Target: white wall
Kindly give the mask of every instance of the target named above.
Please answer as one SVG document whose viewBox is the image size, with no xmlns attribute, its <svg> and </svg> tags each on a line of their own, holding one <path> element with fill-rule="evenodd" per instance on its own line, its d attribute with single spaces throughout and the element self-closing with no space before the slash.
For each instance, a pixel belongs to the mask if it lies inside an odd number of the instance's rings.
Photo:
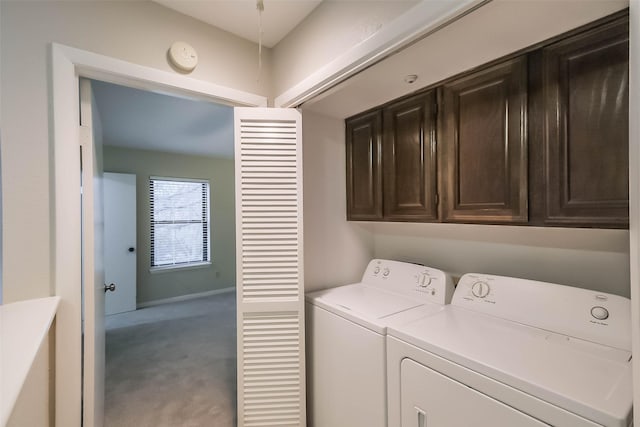
<svg viewBox="0 0 640 427">
<path fill-rule="evenodd" d="M 53 416 L 53 394 L 54 374 L 51 368 L 53 358 L 54 338 L 53 327 L 44 339 L 35 357 L 16 402 L 12 413 L 7 423 L 7 427 L 24 427 L 29 426 L 48 427 L 54 425 Z"/>
<path fill-rule="evenodd" d="M 3 302 L 3 244 L 2 246 L 3 237 L 2 206 L 3 206 L 2 199 L 3 201 L 2 178 L 2 158 L 1 153 L 2 149 L 1 132 L 1 123 L 0 125 L 0 306 Z"/>
<path fill-rule="evenodd" d="M 511 276 L 562 284 L 608 292 L 629 297 L 629 231 L 623 230 L 579 229 L 451 224 L 431 224 L 379 223 L 370 227 L 374 230 L 374 253 L 375 257 L 415 262 L 445 270 L 458 276 L 467 272 L 475 272 Z"/>
<path fill-rule="evenodd" d="M 632 338 L 634 389 L 634 425 L 640 425 L 640 396 L 640 262 L 640 172 L 637 167 L 640 163 L 640 123 L 637 119 L 640 115 L 640 0 L 631 0 L 630 5 L 630 105 L 629 113 L 630 117 L 635 119 L 630 120 L 630 165 L 636 165 L 629 168 L 630 174 L 630 232 L 631 236 L 630 251 L 632 314 Z"/>
<path fill-rule="evenodd" d="M 303 112 L 303 165 L 305 288 L 307 292 L 359 281 L 366 266 L 373 254 L 373 241 L 371 232 L 360 225 L 346 221 L 345 152 L 345 140 L 344 121 L 315 114 Z"/>
<path fill-rule="evenodd" d="M 49 134 L 51 124 L 49 116 L 48 49 L 50 42 L 57 42 L 162 70 L 172 71 L 166 60 L 166 52 L 173 41 L 182 40 L 191 43 L 199 53 L 200 64 L 192 74 L 194 78 L 266 96 L 269 91 L 270 50 L 265 51 L 264 77 L 259 84 L 256 80 L 257 54 L 254 44 L 151 2 L 77 1 L 68 2 L 50 1 L 1 1 L 1 10 L 1 106 L 3 113 L 2 139 L 3 227 L 4 268 L 3 277 L 5 302 L 52 295 L 52 234 L 50 212 L 52 208 L 52 151 Z"/>
<path fill-rule="evenodd" d="M 335 1 L 325 0 L 300 24 L 273 48 L 273 97 L 279 95 L 353 47 L 372 35 L 385 25 L 416 4 L 418 0 L 373 1 L 369 0 L 355 1 Z"/>
<path fill-rule="evenodd" d="M 2 145 L 2 113 L 1 102 L 0 105 L 0 306 L 3 301 L 3 279 L 3 266 L 2 241 L 2 234 L 3 230 L 2 223 L 2 165 L 1 157 Z M 0 53 L 0 82 L 2 81 L 2 56 Z M 0 7 L 0 35 L 2 31 L 2 7 Z M 2 40 L 0 36 L 0 52 L 2 51 Z M 1 85 L 0 86 L 0 99 L 2 98 L 2 94 Z"/>
</svg>

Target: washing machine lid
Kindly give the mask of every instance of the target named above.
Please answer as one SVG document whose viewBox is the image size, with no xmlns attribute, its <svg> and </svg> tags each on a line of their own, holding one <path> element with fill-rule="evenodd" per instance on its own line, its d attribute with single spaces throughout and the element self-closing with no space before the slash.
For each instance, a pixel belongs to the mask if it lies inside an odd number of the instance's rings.
<svg viewBox="0 0 640 427">
<path fill-rule="evenodd" d="M 364 284 L 358 283 L 307 294 L 306 298 L 308 302 L 336 314 L 346 318 L 375 331 L 382 334 L 386 333 L 387 319 L 396 314 L 425 305 L 425 303 L 418 301 L 381 289 Z M 442 309 L 440 305 L 428 304 L 436 309 Z"/>
<path fill-rule="evenodd" d="M 472 370 L 602 425 L 626 425 L 630 422 L 632 405 L 632 392 L 630 352 L 601 345 L 452 306 L 448 307 L 442 311 L 430 317 L 388 329 L 388 334 Z"/>
</svg>

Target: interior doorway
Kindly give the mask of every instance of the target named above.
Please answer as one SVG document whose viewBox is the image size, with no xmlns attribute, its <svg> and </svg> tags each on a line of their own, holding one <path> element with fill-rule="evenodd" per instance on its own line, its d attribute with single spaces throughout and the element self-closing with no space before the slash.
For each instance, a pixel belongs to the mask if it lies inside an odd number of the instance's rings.
<svg viewBox="0 0 640 427">
<path fill-rule="evenodd" d="M 224 105 L 175 97 L 94 80 L 91 84 L 94 98 L 93 110 L 94 144 L 102 143 L 102 166 L 106 176 L 122 181 L 133 181 L 134 189 L 134 241 L 114 250 L 110 242 L 110 215 L 122 216 L 127 204 L 109 194 L 108 180 L 104 179 L 105 269 L 107 298 L 118 294 L 126 299 L 132 297 L 131 309 L 105 317 L 106 341 L 105 425 L 205 425 L 232 426 L 236 424 L 235 271 L 235 237 L 233 108 Z M 123 261 L 134 256 L 137 272 L 133 278 L 120 274 L 126 266 L 109 259 L 115 251 Z M 120 282 L 110 286 L 111 278 L 119 278 Z"/>
<path fill-rule="evenodd" d="M 53 280 L 56 295 L 63 301 L 57 315 L 55 362 L 55 424 L 73 427 L 103 425 L 91 421 L 100 411 L 90 412 L 104 403 L 86 391 L 96 389 L 95 384 L 104 381 L 104 364 L 100 365 L 99 357 L 94 353 L 94 360 L 87 364 L 87 358 L 83 358 L 83 348 L 87 348 L 87 343 L 104 342 L 104 333 L 97 328 L 83 330 L 82 322 L 96 315 L 83 310 L 83 302 L 86 296 L 82 292 L 82 262 L 83 250 L 81 232 L 83 216 L 78 190 L 81 185 L 81 161 L 79 151 L 86 136 L 82 130 L 78 117 L 80 106 L 79 77 L 94 78 L 137 88 L 178 95 L 192 99 L 210 100 L 226 104 L 257 107 L 266 105 L 266 97 L 241 91 L 192 78 L 139 65 L 54 43 L 51 47 L 52 118 L 53 130 L 52 136 L 55 200 L 52 213 L 55 237 L 52 250 L 55 255 Z M 93 296 L 104 293 L 103 283 L 99 283 L 92 291 Z M 93 368 L 98 365 L 98 372 Z"/>
<path fill-rule="evenodd" d="M 53 243 L 55 292 L 62 300 L 56 323 L 56 345 L 55 424 L 69 427 L 102 426 L 91 417 L 100 413 L 99 405 L 105 402 L 95 397 L 96 385 L 104 380 L 104 362 L 100 366 L 99 353 L 92 351 L 105 340 L 97 325 L 100 295 L 104 296 L 104 282 L 97 280 L 82 293 L 83 264 L 94 262 L 95 243 L 82 238 L 82 224 L 93 224 L 96 211 L 84 210 L 77 189 L 82 188 L 87 200 L 93 201 L 94 162 L 86 162 L 87 168 L 82 170 L 80 153 L 87 153 L 86 160 L 95 159 L 87 140 L 92 135 L 78 120 L 80 100 L 79 77 L 94 78 L 135 88 L 179 94 L 194 99 L 202 99 L 253 107 L 234 109 L 234 123 L 238 130 L 235 145 L 237 160 L 244 165 L 236 174 L 236 182 L 241 182 L 236 197 L 236 214 L 242 213 L 237 229 L 237 251 L 245 250 L 245 235 L 248 247 L 260 252 L 263 246 L 283 242 L 275 240 L 283 231 L 280 221 L 287 221 L 287 245 L 291 246 L 284 267 L 282 254 L 275 255 L 276 264 L 263 265 L 261 256 L 257 256 L 257 280 L 244 282 L 244 260 L 236 281 L 243 284 L 242 298 L 237 301 L 238 325 L 242 320 L 243 328 L 238 327 L 238 382 L 238 413 L 244 417 L 237 425 L 244 425 L 247 418 L 264 406 L 264 398 L 275 402 L 280 394 L 264 394 L 260 382 L 271 381 L 274 360 L 265 360 L 259 353 L 246 355 L 245 344 L 253 344 L 270 351 L 279 351 L 275 346 L 286 338 L 291 344 L 286 372 L 276 375 L 274 387 L 287 390 L 292 402 L 279 410 L 277 416 L 304 424 L 304 342 L 302 238 L 302 133 L 300 112 L 290 109 L 252 108 L 267 106 L 265 97 L 134 64 L 69 47 L 52 44 L 52 97 L 55 199 L 53 213 L 56 235 Z M 280 295 L 280 290 L 268 286 L 257 295 L 250 294 L 259 285 L 270 282 L 266 274 L 292 275 L 291 267 L 296 280 L 287 285 L 287 298 Z M 263 208 L 265 200 L 274 197 L 272 184 L 278 185 L 276 197 L 286 193 L 287 212 L 278 207 L 273 210 Z M 287 182 L 282 189 L 275 181 L 264 186 L 256 174 L 272 176 L 273 180 Z M 266 233 L 255 247 L 255 220 Z M 281 332 L 273 327 L 280 321 L 286 321 L 291 332 Z M 262 375 L 257 382 L 243 379 L 255 372 L 252 366 Z M 281 382 L 289 371 L 295 376 L 295 381 Z M 252 336 L 268 333 L 268 339 L 254 340 Z M 97 322 L 83 330 L 82 320 Z M 266 155 L 266 151 L 275 153 L 275 163 Z M 81 174 L 88 186 L 81 188 Z M 84 273 L 92 273 L 94 268 L 85 268 Z"/>
</svg>

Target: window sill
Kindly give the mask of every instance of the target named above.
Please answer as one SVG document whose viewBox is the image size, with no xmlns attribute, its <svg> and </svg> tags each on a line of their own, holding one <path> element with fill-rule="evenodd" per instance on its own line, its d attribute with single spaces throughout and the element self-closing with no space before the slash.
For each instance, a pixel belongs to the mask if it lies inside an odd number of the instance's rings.
<svg viewBox="0 0 640 427">
<path fill-rule="evenodd" d="M 207 262 L 195 263 L 191 263 L 183 265 L 174 265 L 155 267 L 150 268 L 149 270 L 151 274 L 167 273 L 172 272 L 183 271 L 187 270 L 209 268 L 213 264 L 209 261 Z"/>
</svg>

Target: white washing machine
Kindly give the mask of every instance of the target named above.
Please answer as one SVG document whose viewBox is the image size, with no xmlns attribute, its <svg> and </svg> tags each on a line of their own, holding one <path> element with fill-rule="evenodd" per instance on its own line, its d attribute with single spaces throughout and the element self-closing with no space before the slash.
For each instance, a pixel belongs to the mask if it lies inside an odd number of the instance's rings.
<svg viewBox="0 0 640 427">
<path fill-rule="evenodd" d="M 559 285 L 481 274 L 467 274 L 460 279 L 451 303 L 446 309 L 430 317 L 388 329 L 388 349 L 389 427 L 545 426 L 611 426 L 626 427 L 632 424 L 632 394 L 630 300 L 619 296 Z"/>
<path fill-rule="evenodd" d="M 306 303 L 308 419 L 311 427 L 383 427 L 387 426 L 386 393 L 386 331 L 388 326 L 401 324 L 439 312 L 450 301 L 454 288 L 450 276 L 439 270 L 422 266 L 394 261 L 374 259 L 369 264 L 360 283 L 353 284 L 307 294 Z"/>
</svg>

